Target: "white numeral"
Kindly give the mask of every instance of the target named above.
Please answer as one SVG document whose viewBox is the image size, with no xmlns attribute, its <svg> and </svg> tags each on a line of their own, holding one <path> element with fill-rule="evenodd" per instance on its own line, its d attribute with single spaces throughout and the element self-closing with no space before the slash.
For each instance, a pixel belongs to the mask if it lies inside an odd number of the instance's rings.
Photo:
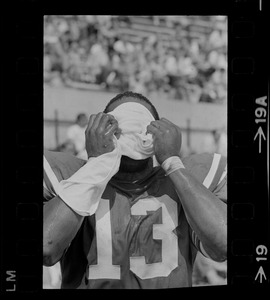
<svg viewBox="0 0 270 300">
<path fill-rule="evenodd" d="M 108 200 L 101 199 L 99 206 L 96 212 L 96 230 L 97 252 L 97 265 L 89 265 L 89 275 L 88 279 L 98 279 L 105 278 L 116 279 L 120 279 L 120 265 L 112 265 L 112 245 L 111 222 L 110 209 L 109 204 L 110 204 Z"/>
<path fill-rule="evenodd" d="M 178 266 L 178 240 L 176 234 L 172 233 L 178 224 L 178 218 L 177 203 L 167 196 L 159 198 L 149 197 L 150 198 L 141 199 L 132 206 L 130 214 L 133 215 L 146 215 L 148 211 L 155 211 L 161 208 L 162 212 L 162 224 L 153 224 L 153 239 L 162 240 L 162 258 L 161 262 L 146 264 L 145 257 L 146 256 L 130 257 L 130 270 L 142 279 L 152 278 L 162 276 L 167 276 Z M 119 265 L 112 265 L 112 233 L 109 200 L 101 199 L 99 206 L 96 212 L 96 225 L 97 259 L 97 265 L 89 265 L 89 279 L 120 279 L 121 271 Z"/>
<path fill-rule="evenodd" d="M 169 198 L 162 199 L 161 198 L 159 202 L 154 196 L 153 198 L 141 199 L 134 205 L 132 207 L 131 211 L 132 215 L 146 215 L 148 211 L 155 211 L 161 207 L 162 209 L 162 224 L 153 224 L 153 239 L 158 239 L 162 240 L 162 258 L 161 262 L 154 263 L 150 264 L 146 264 L 145 260 L 145 256 L 135 257 L 130 257 L 130 268 L 136 275 L 142 279 L 147 279 L 162 276 L 167 276 L 177 267 L 178 263 L 178 241 L 177 236 L 173 232 L 177 225 L 177 206 L 176 202 Z"/>
</svg>

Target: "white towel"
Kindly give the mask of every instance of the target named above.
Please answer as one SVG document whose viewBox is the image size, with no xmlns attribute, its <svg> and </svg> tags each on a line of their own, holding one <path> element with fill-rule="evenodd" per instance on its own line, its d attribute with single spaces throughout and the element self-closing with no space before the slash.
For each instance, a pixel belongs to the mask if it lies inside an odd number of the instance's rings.
<svg viewBox="0 0 270 300">
<path fill-rule="evenodd" d="M 144 159 L 153 155 L 153 142 L 151 133 L 146 135 L 147 127 L 154 118 L 150 112 L 146 107 L 141 104 L 134 102 L 128 102 L 120 105 L 111 112 L 109 114 L 113 115 L 118 122 L 119 128 L 123 131 L 117 143 L 120 148 L 121 154 L 129 157 L 135 160 Z"/>
<path fill-rule="evenodd" d="M 84 216 L 88 216 L 95 213 L 102 195 L 110 179 L 118 172 L 122 154 L 133 159 L 144 159 L 153 156 L 153 142 L 151 134 L 146 134 L 146 128 L 154 118 L 148 109 L 144 106 L 138 103 L 132 102 L 128 102 L 120 105 L 109 114 L 113 115 L 118 122 L 119 127 L 122 131 L 119 140 L 114 136 L 115 149 L 112 151 L 94 158 L 90 158 L 86 164 L 68 179 L 61 181 L 58 194 L 66 204 L 72 208 L 77 214 Z"/>
</svg>

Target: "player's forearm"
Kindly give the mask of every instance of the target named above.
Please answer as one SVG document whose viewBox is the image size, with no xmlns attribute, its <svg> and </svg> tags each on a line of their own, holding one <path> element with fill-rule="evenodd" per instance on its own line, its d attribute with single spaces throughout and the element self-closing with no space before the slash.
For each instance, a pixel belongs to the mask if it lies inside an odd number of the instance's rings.
<svg viewBox="0 0 270 300">
<path fill-rule="evenodd" d="M 220 200 L 204 186 L 185 169 L 178 169 L 170 174 L 169 176 L 172 181 L 179 196 L 189 223 L 201 241 L 208 255 L 213 259 L 218 261 L 222 261 L 226 259 L 227 245 L 227 205 Z"/>
<path fill-rule="evenodd" d="M 44 205 L 44 213 L 43 236 L 43 263 L 45 266 L 49 266 L 53 265 L 60 260 L 65 250 L 69 245 L 77 233 L 81 225 L 84 218 L 77 214 L 62 201 L 59 197 L 55 197 Z"/>
</svg>

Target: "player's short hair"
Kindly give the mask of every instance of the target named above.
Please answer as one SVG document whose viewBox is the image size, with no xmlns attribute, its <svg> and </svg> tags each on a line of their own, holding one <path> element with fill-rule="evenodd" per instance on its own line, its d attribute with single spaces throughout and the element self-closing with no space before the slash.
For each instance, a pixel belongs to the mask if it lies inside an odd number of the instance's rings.
<svg viewBox="0 0 270 300">
<path fill-rule="evenodd" d="M 147 98 L 141 94 L 130 91 L 126 91 L 117 95 L 109 101 L 109 102 L 106 106 L 103 112 L 106 113 L 108 112 L 108 109 L 111 104 L 117 101 L 119 101 L 125 98 L 131 97 L 137 99 L 150 105 L 152 114 L 156 120 L 159 120 L 159 115 L 155 107 L 148 98 Z"/>
</svg>

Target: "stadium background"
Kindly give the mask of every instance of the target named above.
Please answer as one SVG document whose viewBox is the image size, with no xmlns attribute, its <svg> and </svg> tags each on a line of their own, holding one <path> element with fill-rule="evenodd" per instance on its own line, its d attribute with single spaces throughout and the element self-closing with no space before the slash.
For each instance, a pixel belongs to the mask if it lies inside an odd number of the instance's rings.
<svg viewBox="0 0 270 300">
<path fill-rule="evenodd" d="M 182 155 L 193 153 L 212 152 L 216 151 L 226 155 L 227 101 L 227 18 L 223 16 L 57 16 L 44 16 L 44 148 L 65 151 L 67 130 L 74 122 L 79 113 L 93 114 L 103 110 L 108 101 L 118 93 L 129 90 L 141 93 L 149 98 L 156 107 L 160 115 L 169 119 L 182 129 Z M 196 260 L 193 281 L 193 286 L 208 285 L 226 285 L 227 271 L 227 264 L 213 262 L 198 255 Z M 59 288 L 61 280 L 58 264 L 50 268 L 44 267 L 43 287 L 48 289 Z"/>
</svg>

